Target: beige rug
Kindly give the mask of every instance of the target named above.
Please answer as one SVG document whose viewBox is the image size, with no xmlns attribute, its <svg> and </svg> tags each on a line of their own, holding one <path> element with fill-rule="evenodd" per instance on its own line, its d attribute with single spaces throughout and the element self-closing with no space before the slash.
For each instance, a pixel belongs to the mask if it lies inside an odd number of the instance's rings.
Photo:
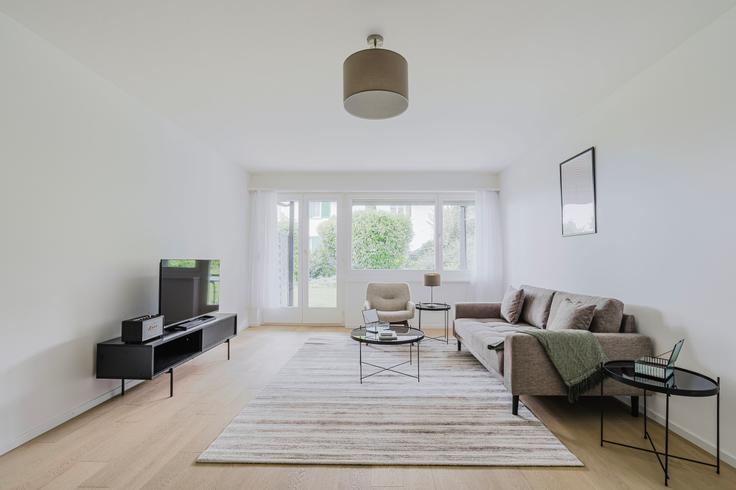
<svg viewBox="0 0 736 490">
<path fill-rule="evenodd" d="M 346 333 L 311 337 L 268 386 L 241 411 L 199 458 L 199 462 L 377 465 L 548 466 L 583 466 L 579 460 L 522 404 L 518 416 L 511 415 L 511 398 L 500 379 L 492 375 L 469 353 L 456 351 L 456 345 L 427 340 L 421 343 L 421 381 L 385 372 L 359 382 L 358 344 Z M 385 366 L 408 360 L 408 346 L 363 347 L 364 360 Z M 415 365 L 398 368 L 416 375 Z M 364 375 L 375 369 L 364 367 Z"/>
</svg>

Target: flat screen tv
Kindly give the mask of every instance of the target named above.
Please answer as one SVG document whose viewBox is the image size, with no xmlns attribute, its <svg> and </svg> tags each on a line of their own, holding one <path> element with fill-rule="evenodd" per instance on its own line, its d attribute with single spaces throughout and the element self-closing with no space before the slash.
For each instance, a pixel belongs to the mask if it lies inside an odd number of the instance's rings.
<svg viewBox="0 0 736 490">
<path fill-rule="evenodd" d="M 207 313 L 218 311 L 220 295 L 220 260 L 214 259 L 162 259 L 160 263 L 159 284 L 159 313 L 164 315 L 164 322 L 167 326 L 201 316 Z"/>
</svg>

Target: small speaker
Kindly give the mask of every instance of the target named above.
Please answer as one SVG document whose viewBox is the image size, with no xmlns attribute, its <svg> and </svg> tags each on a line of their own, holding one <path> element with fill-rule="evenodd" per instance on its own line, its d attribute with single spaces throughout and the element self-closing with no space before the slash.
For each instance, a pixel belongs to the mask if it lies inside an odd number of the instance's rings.
<svg viewBox="0 0 736 490">
<path fill-rule="evenodd" d="M 122 341 L 126 343 L 143 343 L 163 335 L 164 315 L 146 315 L 122 321 Z"/>
</svg>

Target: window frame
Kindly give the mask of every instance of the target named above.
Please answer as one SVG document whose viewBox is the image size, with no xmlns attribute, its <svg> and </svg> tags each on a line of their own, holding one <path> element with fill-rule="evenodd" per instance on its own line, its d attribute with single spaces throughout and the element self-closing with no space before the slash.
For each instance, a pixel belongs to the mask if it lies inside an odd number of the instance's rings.
<svg viewBox="0 0 736 490">
<path fill-rule="evenodd" d="M 303 203 L 300 195 L 293 193 L 278 193 L 276 201 L 277 205 L 276 213 L 278 213 L 278 207 L 281 202 L 285 202 L 292 201 L 297 203 L 297 210 L 295 214 L 296 222 L 298 226 L 295 235 L 297 239 L 297 243 L 293 249 L 299 258 L 295 271 L 300 278 L 303 273 L 301 269 L 303 260 L 301 248 L 303 245 L 300 239 L 301 229 L 302 225 Z M 278 305 L 277 308 L 288 310 L 296 311 L 300 309 L 303 301 L 303 292 L 298 280 L 293 284 L 297 289 L 296 304 L 292 305 Z M 308 215 L 309 210 L 306 211 Z"/>
<path fill-rule="evenodd" d="M 465 233 L 461 240 L 461 246 L 464 242 L 465 247 L 460 246 L 458 250 L 464 250 L 460 255 L 459 260 L 461 265 L 459 269 L 448 269 L 445 271 L 450 272 L 465 271 L 469 270 L 471 259 L 467 252 L 467 241 L 468 237 L 467 232 L 467 213 L 464 227 L 466 228 Z M 445 206 L 452 206 L 465 207 L 467 212 L 468 207 L 473 206 L 474 209 L 475 219 L 477 219 L 477 204 L 475 200 L 466 198 L 464 199 L 443 199 L 440 205 L 439 212 L 441 213 L 444 220 L 444 210 Z M 442 258 L 442 267 L 444 271 L 445 266 L 444 255 Z M 477 242 L 474 238 L 474 245 L 477 246 Z M 444 234 L 444 222 L 443 223 L 443 227 L 442 234 Z M 441 237 L 444 243 L 444 236 Z M 442 247 L 444 252 L 444 247 Z"/>
<path fill-rule="evenodd" d="M 345 225 L 342 230 L 348 238 L 341 241 L 345 246 L 342 257 L 346 257 L 346 276 L 349 281 L 362 281 L 381 280 L 414 282 L 423 280 L 423 275 L 428 272 L 438 272 L 442 274 L 443 281 L 452 282 L 468 282 L 472 277 L 472 273 L 469 269 L 453 270 L 444 270 L 443 249 L 443 205 L 461 202 L 471 202 L 476 205 L 475 192 L 423 193 L 419 192 L 389 193 L 378 193 L 354 192 L 345 194 L 343 216 L 347 217 L 343 221 Z M 435 220 L 434 234 L 435 254 L 434 269 L 418 270 L 394 269 L 354 269 L 352 262 L 353 238 L 352 233 L 353 203 L 360 205 L 364 201 L 384 202 L 394 204 L 433 204 Z"/>
</svg>

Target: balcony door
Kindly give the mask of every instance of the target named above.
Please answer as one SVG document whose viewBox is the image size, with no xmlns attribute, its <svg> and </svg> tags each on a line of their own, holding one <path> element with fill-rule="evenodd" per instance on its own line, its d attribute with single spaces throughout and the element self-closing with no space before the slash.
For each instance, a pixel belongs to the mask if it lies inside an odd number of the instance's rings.
<svg viewBox="0 0 736 490">
<path fill-rule="evenodd" d="M 335 195 L 281 195 L 278 200 L 277 210 L 279 279 L 279 307 L 271 314 L 270 322 L 325 324 L 343 324 L 341 277 L 339 263 L 338 241 L 339 199 Z"/>
</svg>

